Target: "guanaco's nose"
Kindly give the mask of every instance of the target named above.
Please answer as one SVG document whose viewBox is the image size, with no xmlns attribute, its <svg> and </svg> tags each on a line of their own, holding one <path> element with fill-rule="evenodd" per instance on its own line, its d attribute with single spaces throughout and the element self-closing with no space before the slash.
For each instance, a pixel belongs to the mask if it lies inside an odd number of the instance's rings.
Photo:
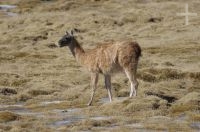
<svg viewBox="0 0 200 132">
<path fill-rule="evenodd" d="M 63 40 L 59 40 L 57 44 L 60 48 L 61 47 L 63 42 Z"/>
</svg>

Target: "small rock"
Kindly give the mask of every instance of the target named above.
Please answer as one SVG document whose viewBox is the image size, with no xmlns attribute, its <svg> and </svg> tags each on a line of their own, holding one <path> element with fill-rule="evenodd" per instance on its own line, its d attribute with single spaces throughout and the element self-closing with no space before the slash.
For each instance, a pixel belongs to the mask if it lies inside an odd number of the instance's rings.
<svg viewBox="0 0 200 132">
<path fill-rule="evenodd" d="M 68 112 L 68 110 L 64 110 L 62 111 L 63 113 Z"/>
<path fill-rule="evenodd" d="M 164 19 L 161 17 L 151 17 L 153 18 L 149 18 L 148 21 L 148 22 L 157 23 L 155 22 L 160 22 Z"/>
</svg>

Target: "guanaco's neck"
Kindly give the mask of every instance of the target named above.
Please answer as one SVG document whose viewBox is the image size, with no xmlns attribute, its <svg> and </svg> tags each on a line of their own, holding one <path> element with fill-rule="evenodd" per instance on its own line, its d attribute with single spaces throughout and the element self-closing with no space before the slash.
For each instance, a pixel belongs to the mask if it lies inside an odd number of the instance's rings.
<svg viewBox="0 0 200 132">
<path fill-rule="evenodd" d="M 81 57 L 83 57 L 85 53 L 84 49 L 83 49 L 75 38 L 74 38 L 69 46 L 69 48 L 73 55 L 76 59 L 78 61 L 82 60 L 81 59 Z"/>
</svg>

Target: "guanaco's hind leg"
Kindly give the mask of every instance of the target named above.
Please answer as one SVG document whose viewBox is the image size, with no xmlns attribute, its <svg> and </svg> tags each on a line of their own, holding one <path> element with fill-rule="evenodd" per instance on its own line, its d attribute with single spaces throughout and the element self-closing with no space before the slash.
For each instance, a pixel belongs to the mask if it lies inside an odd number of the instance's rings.
<svg viewBox="0 0 200 132">
<path fill-rule="evenodd" d="M 112 102 L 112 98 L 111 87 L 111 76 L 109 75 L 104 75 L 105 79 L 105 86 L 108 92 L 108 94 L 110 102 Z"/>
<path fill-rule="evenodd" d="M 92 91 L 90 101 L 89 100 L 88 105 L 89 107 L 92 103 L 94 96 L 97 86 L 98 80 L 98 73 L 91 73 L 91 85 Z"/>
<path fill-rule="evenodd" d="M 139 84 L 136 78 L 136 75 L 137 65 L 133 66 L 135 67 L 131 67 L 124 69 L 127 77 L 128 77 L 129 80 L 131 84 L 130 97 L 135 96 L 137 95 L 137 91 L 136 91 L 138 87 Z"/>
</svg>

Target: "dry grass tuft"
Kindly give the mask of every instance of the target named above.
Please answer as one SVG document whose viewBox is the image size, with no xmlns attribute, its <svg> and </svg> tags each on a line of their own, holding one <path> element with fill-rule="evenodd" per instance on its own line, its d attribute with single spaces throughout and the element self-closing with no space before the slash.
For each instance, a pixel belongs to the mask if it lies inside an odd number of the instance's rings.
<svg viewBox="0 0 200 132">
<path fill-rule="evenodd" d="M 20 94 L 17 98 L 17 100 L 21 102 L 25 102 L 33 97 L 30 96 L 32 95 L 26 94 Z M 32 96 L 34 96 L 33 94 Z"/>
<path fill-rule="evenodd" d="M 138 77 L 144 81 L 151 82 L 157 82 L 165 80 L 169 80 L 172 79 L 170 80 L 180 79 L 189 78 L 199 80 L 199 74 L 200 76 L 199 72 L 191 73 L 193 72 L 182 72 L 175 69 L 171 69 L 167 68 L 163 69 L 156 69 L 150 68 L 152 69 L 144 69 L 144 70 L 139 72 L 138 75 Z"/>
<path fill-rule="evenodd" d="M 107 120 L 85 120 L 81 122 L 80 125 L 94 127 L 102 127 L 105 126 L 103 127 L 108 126 L 112 124 L 111 121 Z"/>
<path fill-rule="evenodd" d="M 154 82 L 156 82 L 164 80 L 177 79 L 181 79 L 185 77 L 185 74 L 177 71 L 178 70 L 172 69 L 154 69 L 150 68 L 152 69 L 146 69 L 140 73 L 139 74 L 138 76 L 140 76 L 138 77 L 145 81 Z"/>
<path fill-rule="evenodd" d="M 176 123 L 170 123 L 168 126 L 168 130 L 171 131 L 183 131 L 187 132 L 190 131 L 194 131 L 194 130 L 190 128 L 189 124 L 185 123 L 181 123 L 181 124 L 178 122 L 174 122 Z"/>
<path fill-rule="evenodd" d="M 200 80 L 200 72 L 195 72 L 197 73 L 189 73 L 189 77 L 194 78 L 192 79 Z"/>
<path fill-rule="evenodd" d="M 0 85 L 3 86 L 7 86 L 18 87 L 25 86 L 26 83 L 30 81 L 30 80 L 16 74 L 4 73 L 0 73 L 1 80 L 0 81 Z"/>
<path fill-rule="evenodd" d="M 0 94 L 7 95 L 17 94 L 17 91 L 15 89 L 9 88 L 0 88 Z"/>
<path fill-rule="evenodd" d="M 1 125 L 0 126 L 0 130 L 5 131 L 10 131 L 12 127 L 11 126 Z"/>
<path fill-rule="evenodd" d="M 188 94 L 184 96 L 176 102 L 178 103 L 176 104 L 194 104 L 199 105 L 200 101 L 200 93 L 196 92 L 192 92 L 188 93 Z"/>
<path fill-rule="evenodd" d="M 144 93 L 147 95 L 153 95 L 163 99 L 170 103 L 175 102 L 173 101 L 177 100 L 177 98 L 172 96 L 161 94 L 163 93 L 157 93 L 148 91 Z"/>
<path fill-rule="evenodd" d="M 1 123 L 6 122 L 17 120 L 21 117 L 20 116 L 14 113 L 7 111 L 1 111 L 0 114 L 0 121 Z"/>
<path fill-rule="evenodd" d="M 49 90 L 44 90 L 34 89 L 36 90 L 31 90 L 27 92 L 32 96 L 44 95 L 48 95 L 53 93 L 55 91 Z"/>
<path fill-rule="evenodd" d="M 128 104 L 124 109 L 125 112 L 130 112 L 130 113 L 138 111 L 152 110 L 153 108 L 153 110 L 158 109 L 162 107 L 163 107 L 163 108 L 167 106 L 167 102 L 157 97 L 153 96 L 148 96 L 145 98 L 136 100 Z"/>
<path fill-rule="evenodd" d="M 185 112 L 190 111 L 196 110 L 198 107 L 197 105 L 186 104 L 182 105 L 184 104 L 181 104 L 177 105 L 173 105 L 170 109 L 170 114 L 173 115 L 178 115 Z"/>
<path fill-rule="evenodd" d="M 192 92 L 190 93 L 189 93 L 180 99 L 173 105 L 172 106 L 170 109 L 171 114 L 179 114 L 183 112 L 195 110 L 200 110 L 199 104 L 200 100 L 200 94 L 196 92 Z"/>
<path fill-rule="evenodd" d="M 167 129 L 166 125 L 165 124 L 161 124 L 155 123 L 156 124 L 152 123 L 147 123 L 149 124 L 145 124 L 145 129 L 157 131 L 166 131 Z"/>
<path fill-rule="evenodd" d="M 191 114 L 189 114 L 189 118 L 193 121 L 200 122 L 200 114 L 198 112 L 197 114 L 193 113 Z"/>
</svg>

